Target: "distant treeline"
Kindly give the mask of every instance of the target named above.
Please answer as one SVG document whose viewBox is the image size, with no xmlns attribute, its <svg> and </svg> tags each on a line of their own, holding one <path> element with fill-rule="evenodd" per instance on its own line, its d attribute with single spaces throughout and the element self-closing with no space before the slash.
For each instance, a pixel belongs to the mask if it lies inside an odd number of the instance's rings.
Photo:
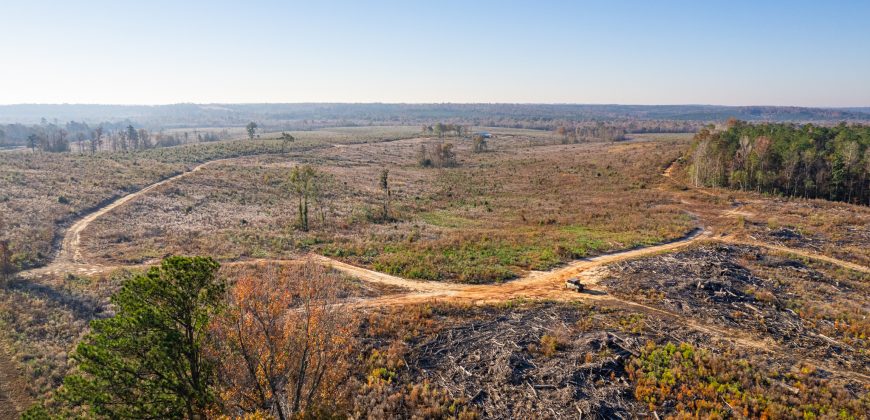
<svg viewBox="0 0 870 420">
<path fill-rule="evenodd" d="M 750 124 L 742 121 L 730 120 L 725 131 L 717 131 L 710 127 L 702 129 L 696 136 L 691 153 L 690 177 L 693 183 L 700 186 L 726 186 L 731 188 L 813 198 L 820 198 L 870 205 L 870 126 L 840 124 L 832 127 L 786 124 Z"/>
<path fill-rule="evenodd" d="M 625 126 L 617 124 L 607 124 L 600 122 L 593 124 L 577 124 L 573 126 L 560 126 L 555 130 L 557 134 L 561 135 L 564 143 L 592 142 L 597 141 L 618 141 L 625 140 L 627 131 Z M 649 131 L 638 131 L 641 132 L 651 132 Z"/>
<path fill-rule="evenodd" d="M 493 122 L 481 125 L 487 127 L 529 128 L 534 129 L 551 130 L 562 137 L 563 143 L 570 143 L 604 141 L 618 141 L 626 139 L 626 134 L 633 133 L 692 133 L 697 132 L 701 125 L 692 123 L 672 121 L 612 122 L 580 122 L 552 121 L 548 123 L 537 125 L 533 127 L 527 127 L 520 123 L 508 124 L 500 124 Z M 441 138 L 446 135 L 459 137 L 470 134 L 471 126 L 458 123 L 450 123 L 438 122 L 431 125 L 423 124 L 421 132 L 426 135 L 436 135 Z"/>
<path fill-rule="evenodd" d="M 92 127 L 85 123 L 72 121 L 62 125 L 44 121 L 40 124 L 32 125 L 14 124 L 0 125 L 0 147 L 10 147 L 21 146 L 45 152 L 84 152 L 138 150 L 159 147 L 167 147 L 192 142 L 210 142 L 229 137 L 226 130 L 219 133 L 193 130 L 192 137 L 190 132 L 176 132 L 169 134 L 162 132 L 153 133 L 143 128 L 137 128 L 132 124 L 123 125 L 106 123 Z"/>
<path fill-rule="evenodd" d="M 257 121 L 260 127 L 269 131 L 318 129 L 325 127 L 379 125 L 416 125 L 442 123 L 482 126 L 551 130 L 576 123 L 617 122 L 624 125 L 628 132 L 697 131 L 704 123 L 725 121 L 729 117 L 752 121 L 775 122 L 823 122 L 827 123 L 870 121 L 870 112 L 863 108 L 841 109 L 761 106 L 739 107 L 699 105 L 598 105 L 564 104 L 386 104 L 297 103 L 293 104 L 183 104 L 148 106 L 99 105 L 0 105 L 0 123 L 37 123 L 41 118 L 82 121 L 94 124 L 103 121 L 122 122 L 121 127 L 132 125 L 153 130 L 192 127 L 242 127 L 250 121 Z"/>
</svg>

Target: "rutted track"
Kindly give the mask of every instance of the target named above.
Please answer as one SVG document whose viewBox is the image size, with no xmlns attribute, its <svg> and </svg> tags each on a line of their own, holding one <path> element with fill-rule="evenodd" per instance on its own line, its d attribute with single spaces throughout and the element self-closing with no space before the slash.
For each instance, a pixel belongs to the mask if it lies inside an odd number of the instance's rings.
<svg viewBox="0 0 870 420">
<path fill-rule="evenodd" d="M 716 336 L 725 337 L 737 345 L 763 351 L 775 351 L 777 346 L 769 341 L 756 339 L 738 331 L 705 325 L 681 315 L 611 296 L 593 280 L 585 282 L 590 289 L 589 293 L 578 293 L 567 290 L 564 285 L 565 280 L 602 265 L 674 250 L 701 240 L 740 244 L 745 242 L 725 236 L 717 236 L 707 229 L 699 227 L 683 238 L 668 243 L 616 252 L 578 260 L 556 269 L 545 272 L 532 272 L 521 278 L 507 283 L 490 285 L 473 285 L 439 282 L 411 280 L 366 269 L 318 255 L 312 257 L 343 272 L 365 281 L 402 287 L 409 292 L 355 302 L 354 307 L 376 307 L 390 305 L 400 305 L 438 301 L 463 302 L 471 304 L 485 304 L 502 302 L 514 299 L 543 299 L 557 301 L 595 301 L 634 309 L 666 317 L 682 323 L 690 328 Z M 71 226 L 65 233 L 55 259 L 45 267 L 22 272 L 21 276 L 30 277 L 46 274 L 59 275 L 72 272 L 87 274 L 109 271 L 121 267 L 92 264 L 87 263 L 81 251 L 81 234 L 94 220 L 162 186 L 190 175 L 210 165 L 235 159 L 229 158 L 211 161 L 198 165 L 191 170 L 160 181 L 120 198 L 86 215 Z M 854 270 L 870 273 L 870 268 L 825 256 L 759 242 L 752 245 L 823 261 Z M 671 164 L 662 175 L 673 182 L 677 182 L 671 176 L 675 164 Z M 716 195 L 709 191 L 701 190 L 705 195 Z M 263 263 L 274 260 L 257 260 Z"/>
<path fill-rule="evenodd" d="M 209 161 L 198 165 L 189 170 L 167 178 L 149 185 L 139 190 L 121 197 L 104 206 L 97 209 L 81 218 L 66 230 L 53 260 L 46 266 L 22 272 L 18 274 L 27 277 L 43 274 L 56 274 L 70 273 L 93 274 L 113 269 L 118 267 L 106 266 L 86 263 L 81 251 L 81 233 L 94 221 L 115 209 L 127 203 L 164 185 L 168 184 L 195 173 L 208 166 L 223 162 L 234 160 L 239 158 L 227 158 Z"/>
<path fill-rule="evenodd" d="M 478 304 L 495 303 L 513 299 L 586 300 L 617 300 L 602 291 L 593 289 L 588 293 L 578 294 L 565 288 L 564 281 L 591 268 L 614 262 L 672 250 L 682 247 L 709 236 L 709 232 L 701 229 L 696 229 L 684 238 L 664 244 L 616 252 L 577 260 L 563 267 L 544 272 L 532 272 L 519 279 L 500 284 L 482 285 L 473 285 L 431 281 L 422 281 L 406 279 L 358 267 L 320 256 L 314 256 L 318 260 L 332 265 L 335 269 L 366 281 L 398 286 L 408 289 L 411 293 L 374 299 L 361 305 L 378 305 L 411 303 L 434 299 L 461 301 Z M 595 286 L 593 281 L 586 284 Z"/>
<path fill-rule="evenodd" d="M 563 267 L 545 272 L 532 272 L 522 278 L 502 284 L 490 285 L 472 285 L 407 279 L 358 267 L 322 256 L 314 256 L 320 261 L 331 265 L 337 269 L 366 281 L 398 286 L 408 289 L 409 293 L 383 297 L 360 303 L 366 305 L 405 304 L 435 299 L 470 302 L 479 304 L 500 302 L 517 298 L 563 300 L 620 300 L 592 287 L 591 293 L 578 294 L 564 289 L 564 281 L 589 269 L 606 264 L 673 250 L 703 239 L 740 244 L 744 242 L 729 237 L 712 235 L 709 230 L 698 228 L 685 237 L 668 243 L 616 252 L 574 261 Z M 119 207 L 162 186 L 190 175 L 207 166 L 236 159 L 228 158 L 206 162 L 195 167 L 191 170 L 160 181 L 118 199 L 81 218 L 66 231 L 54 261 L 45 267 L 22 272 L 25 277 L 43 274 L 63 274 L 69 272 L 91 274 L 112 270 L 120 267 L 90 264 L 85 261 L 81 251 L 81 234 L 93 221 Z M 752 245 L 820 260 L 854 270 L 870 272 L 870 268 L 825 256 L 759 242 Z M 661 175 L 675 183 L 672 175 L 674 162 Z M 631 302 L 625 302 L 633 306 L 638 304 Z"/>
</svg>

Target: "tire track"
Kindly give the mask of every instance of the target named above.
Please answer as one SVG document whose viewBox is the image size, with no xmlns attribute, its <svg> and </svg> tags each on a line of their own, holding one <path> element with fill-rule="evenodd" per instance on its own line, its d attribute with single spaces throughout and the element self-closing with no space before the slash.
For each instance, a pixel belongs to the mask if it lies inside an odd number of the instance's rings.
<svg viewBox="0 0 870 420">
<path fill-rule="evenodd" d="M 697 228 L 685 237 L 668 243 L 610 253 L 574 261 L 562 267 L 547 272 L 532 272 L 516 280 L 500 284 L 488 285 L 474 285 L 407 279 L 359 267 L 319 255 L 310 256 L 340 271 L 365 281 L 406 288 L 410 293 L 384 296 L 354 303 L 356 307 L 372 307 L 414 304 L 443 301 L 476 304 L 491 304 L 517 299 L 529 299 L 563 301 L 599 301 L 652 312 L 680 320 L 687 327 L 713 335 L 731 337 L 734 344 L 759 350 L 770 351 L 776 348 L 768 341 L 760 341 L 747 336 L 742 332 L 701 324 L 684 316 L 634 302 L 613 297 L 598 287 L 591 287 L 588 293 L 579 293 L 567 290 L 564 285 L 564 281 L 589 269 L 612 263 L 675 250 L 701 240 L 709 240 L 726 243 L 748 244 L 730 237 L 715 237 L 711 231 L 703 228 Z M 81 251 L 81 234 L 94 220 L 160 187 L 195 173 L 210 165 L 239 158 L 226 158 L 203 163 L 186 172 L 164 179 L 118 199 L 84 216 L 70 227 L 65 234 L 56 258 L 46 267 L 19 273 L 25 277 L 46 274 L 61 274 L 65 272 L 76 272 L 90 274 L 112 270 L 124 266 L 106 266 L 86 263 Z M 850 269 L 870 273 L 870 268 L 825 256 L 759 242 L 749 244 L 831 263 Z M 662 176 L 676 183 L 672 176 L 676 160 L 663 171 Z M 708 195 L 716 195 L 706 190 L 693 189 Z M 259 262 L 280 261 L 259 259 Z M 586 283 L 593 286 L 598 282 Z"/>
</svg>

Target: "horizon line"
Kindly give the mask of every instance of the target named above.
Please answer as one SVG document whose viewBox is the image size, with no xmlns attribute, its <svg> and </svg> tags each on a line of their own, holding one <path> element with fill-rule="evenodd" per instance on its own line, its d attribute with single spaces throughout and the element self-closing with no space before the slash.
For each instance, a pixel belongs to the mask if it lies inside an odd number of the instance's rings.
<svg viewBox="0 0 870 420">
<path fill-rule="evenodd" d="M 369 102 L 313 101 L 291 102 L 191 102 L 139 103 L 94 103 L 80 102 L 38 102 L 0 103 L 1 107 L 18 106 L 133 106 L 154 107 L 178 105 L 516 105 L 545 106 L 549 105 L 570 106 L 643 106 L 647 107 L 666 106 L 726 107 L 736 108 L 741 107 L 764 107 L 818 109 L 843 109 L 870 108 L 870 104 L 858 106 L 826 105 L 815 105 L 811 106 L 801 105 L 749 104 L 731 105 L 727 104 L 699 103 L 594 103 L 572 102 L 454 102 L 450 101 L 442 102 L 393 102 L 375 101 Z"/>
</svg>

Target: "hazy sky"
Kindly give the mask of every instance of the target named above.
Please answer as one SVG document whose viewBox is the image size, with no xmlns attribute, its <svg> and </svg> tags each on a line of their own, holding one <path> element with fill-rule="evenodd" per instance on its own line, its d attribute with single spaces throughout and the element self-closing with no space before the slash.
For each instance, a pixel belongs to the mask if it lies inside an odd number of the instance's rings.
<svg viewBox="0 0 870 420">
<path fill-rule="evenodd" d="M 72 1 L 0 0 L 0 103 L 126 103 L 149 104 L 188 102 L 477 102 L 780 105 L 823 106 L 870 106 L 870 0 L 831 1 L 544 1 L 282 1 L 82 0 Z"/>
</svg>

